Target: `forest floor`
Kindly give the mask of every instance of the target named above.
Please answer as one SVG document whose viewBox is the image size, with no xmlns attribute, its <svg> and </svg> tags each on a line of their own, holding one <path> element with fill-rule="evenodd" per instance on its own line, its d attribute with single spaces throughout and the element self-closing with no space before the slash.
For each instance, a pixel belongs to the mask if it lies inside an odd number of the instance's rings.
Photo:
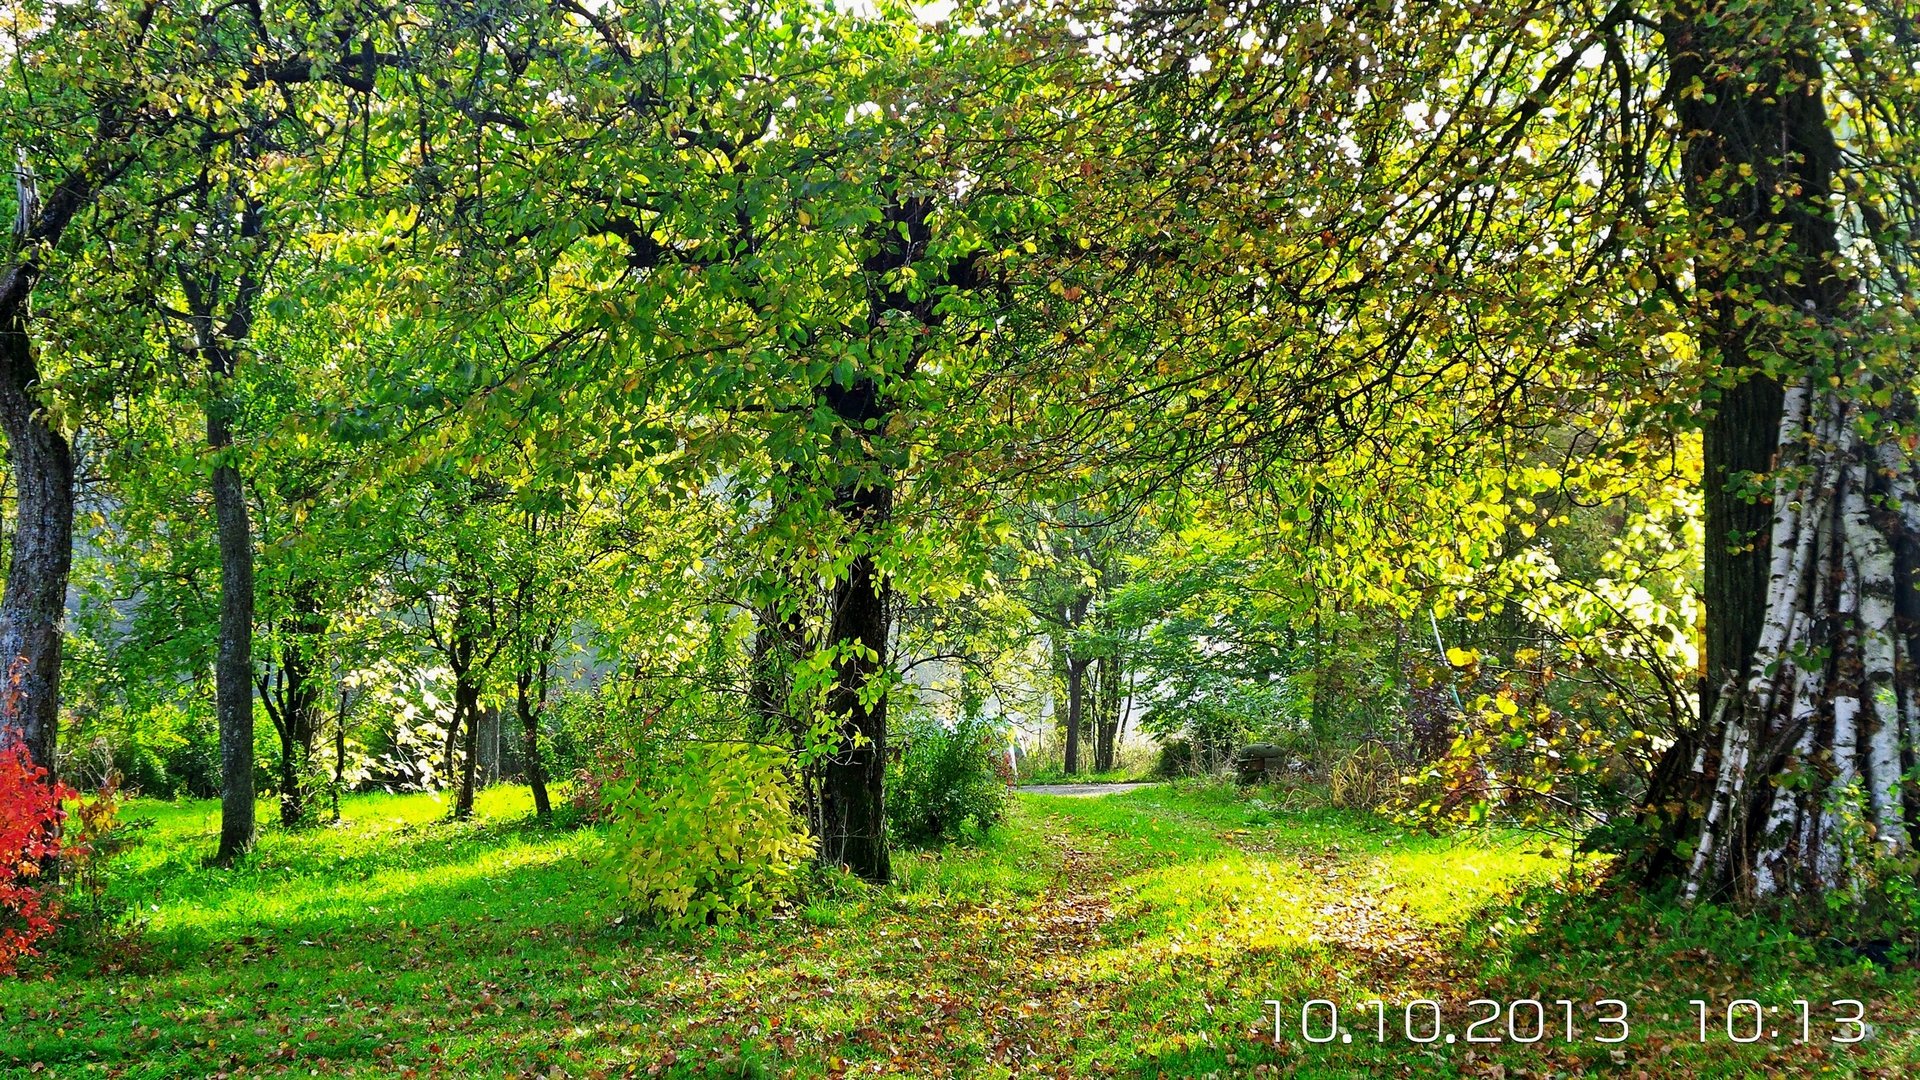
<svg viewBox="0 0 1920 1080">
<path fill-rule="evenodd" d="M 1690 913 L 1583 889 L 1562 848 L 1543 859 L 1540 839 L 1508 834 L 1466 842 L 1422 836 L 1369 817 L 1322 810 L 1290 812 L 1228 789 L 1162 785 L 1101 798 L 1019 797 L 1006 824 L 966 845 L 898 856 L 899 883 L 886 891 L 830 880 L 780 918 L 677 935 L 624 919 L 600 870 L 601 831 L 535 826 L 524 790 L 485 791 L 477 821 L 454 825 L 431 795 L 350 798 L 343 826 L 267 832 L 243 870 L 203 869 L 215 835 L 215 804 L 132 803 L 125 816 L 155 822 L 119 867 L 111 891 L 139 911 L 139 931 L 104 949 L 56 958 L 33 978 L 0 984 L 0 1076 L 903 1076 L 1190 1077 L 1907 1076 L 1920 1057 L 1920 975 L 1834 955 L 1773 923 L 1706 908 Z M 1512 1043 L 1502 1012 L 1499 1043 L 1466 1043 L 1471 999 L 1539 999 L 1551 1024 L 1563 999 L 1627 1001 L 1632 1037 L 1616 1046 L 1585 1003 L 1571 1045 L 1559 1028 L 1535 1046 Z M 1780 1006 L 1779 1037 L 1735 1046 L 1722 1029 L 1702 1046 L 1689 998 Z M 1864 1001 L 1872 1036 L 1854 1047 L 1833 1044 L 1822 1012 L 1812 1043 L 1794 1044 L 1785 1013 L 1795 999 Z M 1457 1043 L 1413 1044 L 1401 1030 L 1405 1002 L 1438 1001 Z M 1349 1043 L 1303 1039 L 1300 1010 L 1310 998 L 1338 1001 Z M 1386 1043 L 1379 1042 L 1373 999 L 1389 1002 Z M 1278 1046 L 1269 999 L 1283 1001 Z M 1528 1037 L 1532 1014 L 1522 1005 L 1517 1035 Z"/>
</svg>

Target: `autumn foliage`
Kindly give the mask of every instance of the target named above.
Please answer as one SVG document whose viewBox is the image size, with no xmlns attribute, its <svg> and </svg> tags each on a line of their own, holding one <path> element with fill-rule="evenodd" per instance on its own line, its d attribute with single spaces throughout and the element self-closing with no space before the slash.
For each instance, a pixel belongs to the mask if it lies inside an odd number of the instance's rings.
<svg viewBox="0 0 1920 1080">
<path fill-rule="evenodd" d="M 51 894 L 56 878 L 54 868 L 63 853 L 60 829 L 64 816 L 63 800 L 74 794 L 62 784 L 48 782 L 46 769 L 36 764 L 25 747 L 17 743 L 0 749 L 0 975 L 14 974 L 20 958 L 37 955 L 36 944 L 55 931 L 60 911 L 58 901 Z"/>
<path fill-rule="evenodd" d="M 814 842 L 792 811 L 796 796 L 779 750 L 754 744 L 689 744 L 673 767 L 634 771 L 603 785 L 619 873 L 637 909 L 669 926 L 688 927 L 765 914 L 793 890 L 795 875 L 814 849 Z"/>
</svg>

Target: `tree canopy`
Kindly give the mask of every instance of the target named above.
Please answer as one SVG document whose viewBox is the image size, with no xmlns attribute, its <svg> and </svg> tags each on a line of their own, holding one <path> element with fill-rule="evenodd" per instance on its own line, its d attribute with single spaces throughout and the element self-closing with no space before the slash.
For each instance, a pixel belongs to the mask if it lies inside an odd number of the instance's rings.
<svg viewBox="0 0 1920 1080">
<path fill-rule="evenodd" d="M 1920 466 L 1914 268 L 1920 213 L 1920 40 L 1911 9 L 1798 0 L 1381 4 L 872 3 L 510 0 L 432 3 L 20 0 L 0 15 L 0 142 L 14 162 L 0 275 L 0 424 L 7 444 L 6 724 L 50 770 L 119 769 L 155 788 L 224 796 L 220 859 L 241 860 L 255 840 L 255 787 L 276 792 L 286 827 L 317 814 L 323 792 L 373 784 L 457 788 L 456 814 L 503 768 L 527 779 L 545 816 L 550 782 L 687 762 L 802 804 L 819 859 L 889 878 L 888 763 L 962 722 L 1061 732 L 1065 769 L 1109 768 L 1128 725 L 1215 767 L 1248 742 L 1282 746 L 1312 770 L 1378 746 L 1429 819 L 1514 817 L 1562 828 L 1696 899 L 1869 890 L 1907 879 L 1920 815 Z"/>
</svg>

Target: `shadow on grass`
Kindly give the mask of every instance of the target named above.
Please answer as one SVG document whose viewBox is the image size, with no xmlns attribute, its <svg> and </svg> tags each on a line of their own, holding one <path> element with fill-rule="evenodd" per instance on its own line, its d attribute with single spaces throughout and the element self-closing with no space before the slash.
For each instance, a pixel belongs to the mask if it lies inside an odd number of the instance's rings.
<svg viewBox="0 0 1920 1080">
<path fill-rule="evenodd" d="M 326 1074 L 422 1068 L 464 1060 L 499 1065 L 490 1052 L 536 1040 L 543 1047 L 572 1047 L 593 1034 L 576 1021 L 617 996 L 630 1002 L 672 968 L 686 937 L 613 923 L 607 893 L 587 876 L 571 851 L 560 849 L 510 863 L 474 856 L 437 858 L 328 889 L 301 875 L 302 898 L 250 916 L 239 912 L 174 926 L 155 946 L 168 952 L 166 968 L 134 979 L 69 971 L 49 993 L 0 996 L 0 1011 L 10 1031 L 0 1062 L 114 1066 L 133 1076 L 205 1075 L 235 1068 L 298 1063 Z M 255 867 L 207 895 L 224 910 L 252 888 L 290 892 L 289 871 Z"/>
<path fill-rule="evenodd" d="M 1431 956 L 1371 955 L 1360 943 L 1333 941 L 1295 950 L 1238 949 L 1135 982 L 1118 1014 L 1132 1019 L 1134 1052 L 1114 1057 L 1121 1073 L 1136 1078 L 1243 1075 L 1249 1067 L 1267 1065 L 1278 1075 L 1318 1078 L 1396 1075 L 1451 1077 L 1616 1075 L 1639 1078 L 1798 1076 L 1905 1077 L 1920 1061 L 1920 966 L 1878 963 L 1856 950 L 1810 938 L 1780 912 L 1751 912 L 1707 905 L 1690 908 L 1621 888 L 1598 889 L 1593 876 L 1571 888 L 1564 880 L 1486 898 L 1456 923 L 1433 926 Z M 1725 1027 L 1727 1007 L 1740 1000 L 1756 1002 L 1770 1019 L 1756 1041 L 1740 1042 Z M 1509 1028 L 1510 1002 L 1540 1001 L 1546 1029 L 1536 1041 L 1521 1042 L 1536 1031 L 1524 1018 Z M 1468 1044 L 1468 1024 L 1491 1013 L 1500 1004 L 1493 1043 Z M 1862 1002 L 1870 1027 L 1848 1029 L 1834 1020 L 1854 1009 L 1826 1007 L 1839 998 Z M 1201 996 L 1206 1007 L 1182 1013 L 1164 1008 L 1177 991 Z M 1812 1039 L 1801 1041 L 1796 1000 L 1813 1002 Z M 1623 1010 L 1629 1019 L 1625 1042 L 1599 1042 L 1622 1031 L 1600 1020 Z M 1307 1001 L 1331 1002 L 1340 1009 L 1342 1031 L 1328 1026 L 1329 1007 Z M 1704 1041 L 1695 999 L 1711 1003 Z M 1568 1039 L 1562 1012 L 1573 1002 L 1573 1034 Z M 1867 1036 L 1853 1045 L 1834 1040 L 1842 1032 Z M 1417 1000 L 1436 1004 L 1440 1027 L 1426 1006 L 1406 1007 Z"/>
<path fill-rule="evenodd" d="M 297 1065 L 329 1076 L 451 1067 L 468 1076 L 663 1064 L 669 1075 L 733 1075 L 758 1059 L 816 1063 L 872 1053 L 903 1023 L 952 1019 L 957 997 L 928 998 L 929 987 L 975 980 L 1014 932 L 980 909 L 1030 891 L 1058 860 L 1040 839 L 1014 830 L 944 855 L 905 856 L 900 891 L 857 890 L 825 899 L 846 911 L 845 929 L 818 928 L 795 916 L 689 933 L 652 928 L 621 916 L 617 894 L 596 864 L 603 838 L 596 829 L 559 833 L 521 825 L 401 823 L 362 840 L 407 850 L 332 851 L 339 838 L 305 833 L 266 839 L 259 856 L 237 871 L 211 871 L 160 850 L 117 885 L 131 894 L 161 893 L 166 905 L 148 937 L 168 962 L 155 974 L 130 980 L 71 969 L 39 994 L 0 992 L 0 1015 L 11 1031 L 0 1066 L 103 1067 L 127 1076 L 172 1076 Z M 981 1047 L 935 1040 L 923 1030 L 920 1043 L 979 1060 Z M 776 1015 L 797 1035 L 776 1034 L 766 1025 Z M 166 842 L 190 842 L 193 834 L 175 828 Z"/>
<path fill-rule="evenodd" d="M 158 830 L 166 839 L 116 887 L 163 901 L 152 931 L 173 961 L 160 975 L 133 980 L 68 973 L 52 984 L 0 988 L 1 1066 L 97 1067 L 132 1078 L 288 1068 L 328 1075 L 476 1075 L 636 1073 L 668 1076 L 833 1075 L 837 1067 L 908 1076 L 998 1076 L 1011 1067 L 1064 1076 L 1244 1076 L 1254 1064 L 1302 1077 L 1491 1075 L 1492 1062 L 1577 1076 L 1615 1069 L 1612 1048 L 1591 1044 L 1466 1049 L 1373 1038 L 1364 1002 L 1441 1001 L 1449 1030 L 1462 1030 L 1471 998 L 1646 997 L 1681 994 L 1685 977 L 1711 972 L 1710 996 L 1841 993 L 1853 976 L 1841 971 L 1816 986 L 1776 938 L 1624 914 L 1613 898 L 1522 891 L 1560 868 L 1513 845 L 1454 845 L 1334 811 L 1273 817 L 1226 792 L 1141 791 L 1094 800 L 1021 799 L 1003 829 L 941 852 L 901 852 L 898 885 L 890 891 L 830 880 L 786 917 L 677 935 L 618 918 L 619 903 L 597 864 L 604 837 L 594 829 L 555 833 L 512 818 L 464 825 L 430 823 L 426 802 L 372 802 L 346 831 L 269 835 L 258 858 L 235 873 L 180 867 L 172 847 L 193 846 L 185 814 Z M 1779 1060 L 1789 1075 L 1815 1075 L 1812 1058 L 1750 1050 L 1711 1059 L 1642 1036 L 1620 1053 L 1648 1076 L 1737 1075 Z M 1294 1030 L 1307 999 L 1337 1000 L 1355 1043 L 1311 1044 Z M 1775 961 L 1697 958 L 1704 940 L 1713 948 L 1769 950 Z M 1274 1046 L 1272 1000 L 1281 1000 L 1285 1045 Z M 1650 1022 L 1637 1035 L 1674 1035 Z"/>
</svg>

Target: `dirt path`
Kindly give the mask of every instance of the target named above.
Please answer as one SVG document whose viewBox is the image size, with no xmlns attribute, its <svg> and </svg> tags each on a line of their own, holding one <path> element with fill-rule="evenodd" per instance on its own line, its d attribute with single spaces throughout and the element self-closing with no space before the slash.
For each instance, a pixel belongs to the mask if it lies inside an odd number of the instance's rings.
<svg viewBox="0 0 1920 1080">
<path fill-rule="evenodd" d="M 1051 838 L 1062 858 L 1059 879 L 1041 895 L 1026 925 L 1018 961 L 997 988 L 998 1006 L 984 1010 L 983 1031 L 989 1063 L 1013 1070 L 1034 1068 L 1044 1075 L 1066 1075 L 1077 1055 L 1076 1043 L 1088 1024 L 1106 1021 L 1105 1003 L 1120 986 L 1088 978 L 1083 959 L 1103 944 L 1105 928 L 1115 915 L 1110 900 L 1114 874 L 1105 853 L 1080 846 L 1087 838 L 1074 835 L 1059 818 L 1049 818 L 1055 827 Z M 1119 785 L 1041 785 L 1045 787 L 1113 787 Z"/>
<path fill-rule="evenodd" d="M 1016 788 L 1019 793 L 1027 794 L 1072 797 L 1087 797 L 1117 794 L 1151 786 L 1151 783 L 1075 783 L 1063 784 L 1022 785 Z"/>
</svg>

